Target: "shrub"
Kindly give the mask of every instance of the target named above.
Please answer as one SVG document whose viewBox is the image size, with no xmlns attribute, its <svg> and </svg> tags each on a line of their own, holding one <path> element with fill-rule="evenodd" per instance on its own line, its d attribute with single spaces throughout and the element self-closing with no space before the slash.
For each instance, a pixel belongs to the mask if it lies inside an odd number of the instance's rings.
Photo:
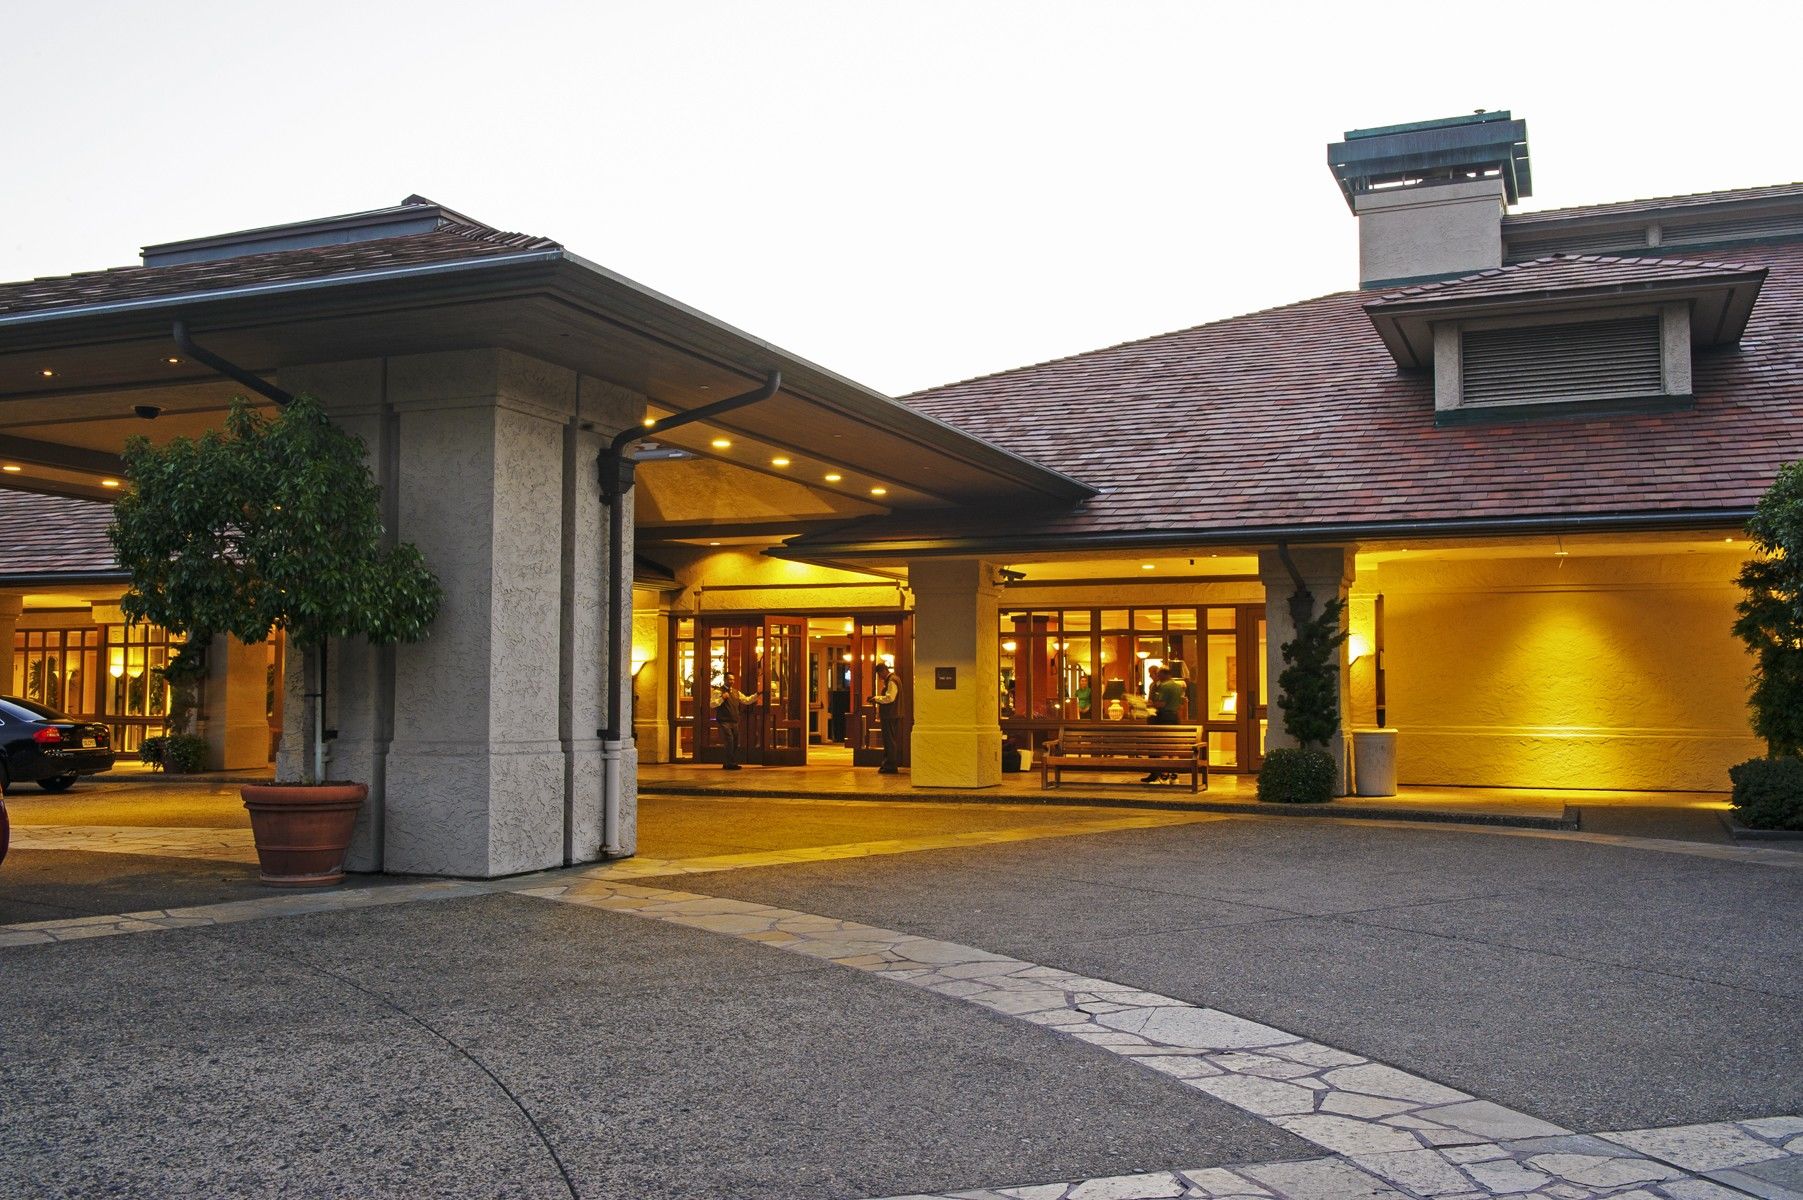
<svg viewBox="0 0 1803 1200">
<path fill-rule="evenodd" d="M 1285 803 L 1325 803 L 1332 800 L 1337 780 L 1337 774 L 1333 757 L 1326 751 L 1313 748 L 1276 748 L 1268 753 L 1257 777 L 1257 796 L 1260 802 Z"/>
<path fill-rule="evenodd" d="M 163 751 L 163 762 L 165 770 L 180 773 L 192 773 L 205 768 L 208 747 L 205 738 L 190 734 L 177 734 L 167 737 Z"/>
<path fill-rule="evenodd" d="M 188 734 L 147 737 L 140 746 L 139 761 L 176 773 L 192 773 L 204 769 L 208 748 L 204 737 Z"/>
<path fill-rule="evenodd" d="M 168 739 L 163 736 L 154 736 L 143 739 L 138 754 L 140 762 L 155 768 L 161 768 L 164 764 L 164 748 Z"/>
<path fill-rule="evenodd" d="M 1283 711 L 1286 731 L 1303 747 L 1325 747 L 1339 727 L 1338 650 L 1349 634 L 1342 625 L 1345 603 L 1337 598 L 1326 603 L 1319 614 L 1312 614 L 1313 601 L 1308 592 L 1300 590 L 1290 598 L 1291 613 L 1296 622 L 1296 637 L 1279 648 L 1286 666 L 1279 676 L 1278 707 Z"/>
<path fill-rule="evenodd" d="M 1803 591 L 1803 461 L 1786 464 L 1757 504 L 1755 516 L 1746 526 L 1759 556 L 1745 563 L 1737 581 L 1745 595 L 1737 606 L 1738 618 L 1732 629 L 1754 655 L 1755 667 L 1750 704 L 1753 731 L 1766 742 L 1771 757 L 1803 755 L 1803 608 L 1796 599 Z"/>
<path fill-rule="evenodd" d="M 1737 819 L 1746 826 L 1765 829 L 1803 830 L 1803 758 L 1791 756 L 1779 758 L 1755 758 L 1732 767 L 1729 772 L 1733 785 L 1732 801 Z"/>
</svg>

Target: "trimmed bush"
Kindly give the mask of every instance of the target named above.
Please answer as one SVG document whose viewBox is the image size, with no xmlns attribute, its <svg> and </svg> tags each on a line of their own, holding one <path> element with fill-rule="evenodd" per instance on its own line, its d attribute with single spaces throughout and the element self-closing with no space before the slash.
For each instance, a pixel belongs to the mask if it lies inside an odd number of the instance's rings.
<svg viewBox="0 0 1803 1200">
<path fill-rule="evenodd" d="M 140 761 L 176 773 L 192 773 L 204 769 L 207 752 L 207 744 L 204 738 L 189 733 L 145 738 L 139 752 Z"/>
<path fill-rule="evenodd" d="M 1311 748 L 1279 748 L 1269 751 L 1257 778 L 1257 796 L 1260 802 L 1303 804 L 1327 803 L 1333 798 L 1337 774 L 1332 756 L 1324 750 Z"/>
<path fill-rule="evenodd" d="M 1791 756 L 1779 758 L 1755 758 L 1732 767 L 1729 772 L 1733 785 L 1732 800 L 1736 817 L 1742 824 L 1752 828 L 1783 830 L 1803 830 L 1803 758 Z"/>
</svg>

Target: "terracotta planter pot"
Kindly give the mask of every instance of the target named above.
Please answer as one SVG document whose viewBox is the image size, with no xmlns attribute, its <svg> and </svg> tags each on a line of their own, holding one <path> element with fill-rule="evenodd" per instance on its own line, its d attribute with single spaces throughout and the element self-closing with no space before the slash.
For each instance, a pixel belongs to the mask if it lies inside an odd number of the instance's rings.
<svg viewBox="0 0 1803 1200">
<path fill-rule="evenodd" d="M 343 881 L 344 861 L 358 812 L 368 793 L 366 784 L 328 783 L 317 785 L 247 785 L 240 788 L 249 814 L 261 869 L 261 882 L 269 886 L 292 887 L 326 886 Z"/>
</svg>

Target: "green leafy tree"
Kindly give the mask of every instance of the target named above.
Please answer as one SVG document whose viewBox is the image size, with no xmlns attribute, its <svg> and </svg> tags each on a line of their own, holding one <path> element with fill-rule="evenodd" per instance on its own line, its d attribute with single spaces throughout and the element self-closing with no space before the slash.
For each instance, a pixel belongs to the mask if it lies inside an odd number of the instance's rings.
<svg viewBox="0 0 1803 1200">
<path fill-rule="evenodd" d="M 388 544 L 379 517 L 379 491 L 366 467 L 364 443 L 332 425 L 318 401 L 304 395 L 269 418 L 235 398 L 223 429 L 154 446 L 142 436 L 129 439 L 123 452 L 129 489 L 118 502 L 109 535 L 132 584 L 120 604 L 128 619 L 148 621 L 187 636 L 190 645 L 203 647 L 218 633 L 256 644 L 279 628 L 304 656 L 306 693 L 318 697 L 327 639 L 361 636 L 374 643 L 415 642 L 426 636 L 443 594 L 414 546 Z M 321 732 L 318 708 L 310 698 L 304 713 L 303 783 L 316 783 Z"/>
<path fill-rule="evenodd" d="M 1747 529 L 1760 556 L 1745 563 L 1737 580 L 1744 593 L 1733 630 L 1755 656 L 1755 670 L 1750 698 L 1753 731 L 1767 743 L 1770 758 L 1803 755 L 1803 461 L 1784 466 L 1759 503 Z"/>
<path fill-rule="evenodd" d="M 1294 639 L 1281 645 L 1281 655 L 1286 666 L 1280 674 L 1278 704 L 1284 715 L 1285 728 L 1302 748 L 1324 749 L 1339 725 L 1338 650 L 1349 634 L 1342 624 L 1345 602 L 1336 598 L 1324 605 L 1320 614 L 1312 614 L 1313 602 L 1305 591 L 1291 597 L 1290 605 L 1297 629 Z"/>
</svg>

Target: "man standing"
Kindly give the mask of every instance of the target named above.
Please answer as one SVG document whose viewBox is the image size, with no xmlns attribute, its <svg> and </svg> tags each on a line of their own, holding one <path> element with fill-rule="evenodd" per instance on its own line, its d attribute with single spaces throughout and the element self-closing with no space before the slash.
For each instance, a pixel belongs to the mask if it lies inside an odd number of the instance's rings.
<svg viewBox="0 0 1803 1200">
<path fill-rule="evenodd" d="M 888 663 L 880 661 L 875 666 L 876 687 L 871 702 L 877 709 L 882 734 L 884 754 L 879 773 L 890 774 L 898 773 L 899 700 L 901 686 Z"/>
<path fill-rule="evenodd" d="M 741 770 L 740 755 L 739 724 L 743 706 L 756 703 L 756 697 L 738 692 L 735 674 L 728 672 L 723 675 L 722 686 L 717 689 L 715 701 L 715 715 L 725 752 L 723 770 Z"/>
<path fill-rule="evenodd" d="M 1179 725 L 1181 718 L 1181 711 L 1186 691 L 1183 683 L 1175 679 L 1167 667 L 1159 666 L 1153 670 L 1154 685 L 1152 694 L 1153 710 L 1150 723 L 1156 725 Z M 1146 775 L 1141 782 L 1176 782 L 1177 776 L 1174 772 L 1155 772 Z"/>
</svg>

